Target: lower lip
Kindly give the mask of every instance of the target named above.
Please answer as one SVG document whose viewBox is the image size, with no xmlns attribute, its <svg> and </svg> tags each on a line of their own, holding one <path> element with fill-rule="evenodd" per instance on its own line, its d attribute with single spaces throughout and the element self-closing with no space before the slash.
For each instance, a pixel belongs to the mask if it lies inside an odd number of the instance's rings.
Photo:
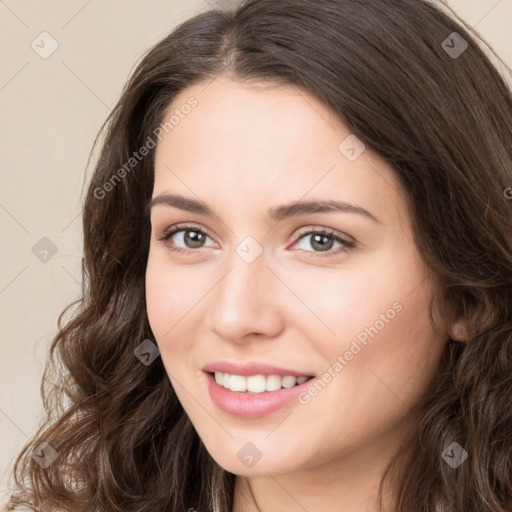
<svg viewBox="0 0 512 512">
<path fill-rule="evenodd" d="M 299 385 L 289 388 L 281 388 L 280 390 L 253 394 L 242 392 L 235 392 L 225 388 L 217 383 L 213 375 L 206 372 L 206 375 L 208 388 L 211 399 L 222 411 L 232 415 L 247 418 L 252 418 L 259 417 L 270 414 L 282 408 L 291 402 L 313 382 L 315 378 L 310 379 Z"/>
</svg>

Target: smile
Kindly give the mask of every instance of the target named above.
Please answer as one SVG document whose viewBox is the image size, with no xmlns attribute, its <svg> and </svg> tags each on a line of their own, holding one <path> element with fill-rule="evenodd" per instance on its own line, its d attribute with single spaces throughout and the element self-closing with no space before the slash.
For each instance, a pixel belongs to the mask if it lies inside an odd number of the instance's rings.
<svg viewBox="0 0 512 512">
<path fill-rule="evenodd" d="M 233 416 L 245 418 L 257 418 L 270 414 L 287 406 L 295 401 L 300 393 L 317 380 L 315 377 L 299 376 L 259 375 L 243 376 L 218 372 L 205 372 L 208 393 L 212 401 L 220 410 Z M 245 386 L 246 390 L 242 391 L 234 390 Z M 224 378 L 227 386 L 224 385 Z"/>
</svg>

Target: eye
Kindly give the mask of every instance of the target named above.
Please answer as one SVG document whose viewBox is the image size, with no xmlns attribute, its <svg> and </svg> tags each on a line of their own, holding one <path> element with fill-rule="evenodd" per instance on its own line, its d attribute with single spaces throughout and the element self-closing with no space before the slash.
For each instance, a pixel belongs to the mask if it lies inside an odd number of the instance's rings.
<svg viewBox="0 0 512 512">
<path fill-rule="evenodd" d="M 310 230 L 300 235 L 296 240 L 293 245 L 307 245 L 302 242 L 309 240 L 310 247 L 313 247 L 313 251 L 298 247 L 302 252 L 309 253 L 308 256 L 328 257 L 347 252 L 356 247 L 356 243 L 352 240 L 349 240 L 336 232 L 324 229 L 314 230 L 310 228 Z M 191 254 L 202 247 L 206 247 L 205 240 L 210 238 L 206 232 L 196 226 L 184 224 L 170 226 L 157 240 L 162 242 L 172 251 Z M 332 250 L 334 243 L 339 243 L 338 250 Z M 175 243 L 185 245 L 185 247 L 178 247 Z"/>
<path fill-rule="evenodd" d="M 299 247 L 303 252 L 312 253 L 307 256 L 313 255 L 323 257 L 331 256 L 350 251 L 352 249 L 356 246 L 355 242 L 336 234 L 336 232 L 324 229 L 319 230 L 311 230 L 299 236 L 294 245 L 298 245 L 304 241 L 309 240 L 303 246 L 308 244 L 316 250 L 310 251 Z M 331 250 L 335 242 L 338 243 L 341 250 Z"/>
<path fill-rule="evenodd" d="M 203 230 L 191 225 L 175 225 L 164 232 L 162 236 L 158 237 L 157 240 L 165 243 L 170 250 L 178 252 L 191 253 L 196 249 L 204 248 L 204 242 L 206 238 L 210 238 Z M 177 242 L 185 245 L 185 247 L 176 247 L 173 238 L 176 238 Z"/>
</svg>

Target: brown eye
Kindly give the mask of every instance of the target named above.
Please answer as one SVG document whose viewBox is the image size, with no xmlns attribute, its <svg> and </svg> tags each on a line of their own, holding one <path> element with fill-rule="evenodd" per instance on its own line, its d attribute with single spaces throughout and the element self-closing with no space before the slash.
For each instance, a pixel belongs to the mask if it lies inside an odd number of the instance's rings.
<svg viewBox="0 0 512 512">
<path fill-rule="evenodd" d="M 299 247 L 300 250 L 318 256 L 332 256 L 349 250 L 355 247 L 355 243 L 337 235 L 333 232 L 322 230 L 320 231 L 310 231 L 301 235 L 296 242 Z M 313 248 L 313 251 L 304 248 L 304 247 L 308 245 Z M 302 248 L 298 245 L 307 239 Z M 338 246 L 333 248 L 334 244 L 339 244 Z M 320 253 L 326 253 L 325 255 Z"/>
<path fill-rule="evenodd" d="M 201 247 L 204 243 L 206 235 L 198 230 L 182 230 L 184 234 L 183 239 L 184 244 L 189 248 L 195 249 Z M 174 233 L 180 233 L 181 231 L 178 231 Z"/>
<path fill-rule="evenodd" d="M 205 247 L 205 240 L 210 237 L 202 230 L 194 226 L 175 226 L 167 230 L 158 240 L 163 242 L 167 245 L 169 249 L 176 251 L 190 252 Z"/>
<path fill-rule="evenodd" d="M 334 237 L 329 235 L 319 234 L 312 234 L 306 235 L 311 237 L 309 242 L 314 249 L 321 251 L 327 251 L 331 249 L 335 242 Z M 301 242 L 302 240 L 305 238 L 301 238 Z"/>
</svg>

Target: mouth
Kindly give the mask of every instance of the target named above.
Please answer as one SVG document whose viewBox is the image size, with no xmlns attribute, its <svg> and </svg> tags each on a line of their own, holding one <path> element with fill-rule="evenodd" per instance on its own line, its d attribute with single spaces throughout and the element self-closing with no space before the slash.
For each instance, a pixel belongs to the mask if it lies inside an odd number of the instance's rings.
<svg viewBox="0 0 512 512">
<path fill-rule="evenodd" d="M 259 374 L 246 376 L 227 374 L 223 372 L 205 372 L 207 390 L 212 401 L 220 410 L 232 416 L 246 419 L 263 417 L 289 406 L 295 402 L 301 393 L 306 392 L 307 388 L 315 382 L 316 378 L 311 376 L 293 376 L 265 375 Z M 249 389 L 241 392 L 236 389 L 244 389 L 244 379 Z M 224 378 L 229 386 L 224 386 Z"/>
</svg>

